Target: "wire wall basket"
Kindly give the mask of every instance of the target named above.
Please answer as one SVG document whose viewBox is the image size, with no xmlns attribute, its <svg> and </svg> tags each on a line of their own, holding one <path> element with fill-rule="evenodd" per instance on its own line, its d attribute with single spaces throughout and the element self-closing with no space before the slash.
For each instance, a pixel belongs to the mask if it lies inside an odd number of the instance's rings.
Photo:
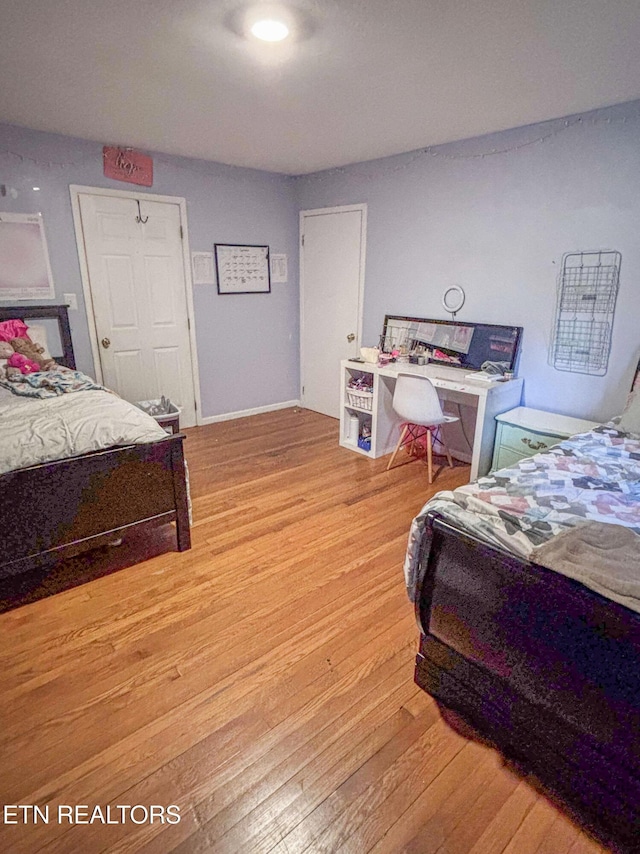
<svg viewBox="0 0 640 854">
<path fill-rule="evenodd" d="M 564 255 L 560 274 L 554 333 L 551 355 L 552 365 L 558 370 L 603 376 L 607 372 L 615 307 L 618 293 L 621 259 L 620 251 L 603 251 L 568 253 Z"/>
</svg>

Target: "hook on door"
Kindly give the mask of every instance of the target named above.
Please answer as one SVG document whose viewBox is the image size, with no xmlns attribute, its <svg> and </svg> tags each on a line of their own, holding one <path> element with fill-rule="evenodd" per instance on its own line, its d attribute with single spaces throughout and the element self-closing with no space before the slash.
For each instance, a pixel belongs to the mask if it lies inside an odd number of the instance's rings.
<svg viewBox="0 0 640 854">
<path fill-rule="evenodd" d="M 146 224 L 149 218 L 149 215 L 145 218 L 142 217 L 141 210 L 140 200 L 138 199 L 137 198 L 138 214 L 136 217 L 136 222 L 139 223 Z"/>
</svg>

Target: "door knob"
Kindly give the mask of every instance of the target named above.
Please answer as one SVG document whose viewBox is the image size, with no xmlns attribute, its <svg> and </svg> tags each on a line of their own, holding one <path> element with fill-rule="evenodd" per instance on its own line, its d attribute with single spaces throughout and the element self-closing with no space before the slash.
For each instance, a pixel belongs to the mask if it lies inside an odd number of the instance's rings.
<svg viewBox="0 0 640 854">
<path fill-rule="evenodd" d="M 110 347 L 111 344 L 110 339 L 105 337 L 101 341 L 102 346 L 106 349 Z"/>
<path fill-rule="evenodd" d="M 354 341 L 355 339 L 355 334 L 353 333 L 351 333 L 347 335 L 347 341 L 350 343 Z"/>
</svg>

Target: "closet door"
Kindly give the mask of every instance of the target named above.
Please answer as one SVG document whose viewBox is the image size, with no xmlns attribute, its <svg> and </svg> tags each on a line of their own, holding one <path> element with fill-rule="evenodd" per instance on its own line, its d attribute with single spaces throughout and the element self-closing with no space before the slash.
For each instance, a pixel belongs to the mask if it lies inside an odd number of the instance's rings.
<svg viewBox="0 0 640 854">
<path fill-rule="evenodd" d="M 165 396 L 182 408 L 181 424 L 189 427 L 196 423 L 194 384 L 181 233 L 180 210 L 178 204 L 97 194 L 79 194 L 79 203 L 95 323 L 104 384 L 131 402 Z"/>
<path fill-rule="evenodd" d="M 339 208 L 303 211 L 300 216 L 301 248 L 301 398 L 303 406 L 329 416 L 340 417 L 340 361 L 359 355 L 361 334 L 366 236 L 366 205 L 358 205 Z"/>
</svg>

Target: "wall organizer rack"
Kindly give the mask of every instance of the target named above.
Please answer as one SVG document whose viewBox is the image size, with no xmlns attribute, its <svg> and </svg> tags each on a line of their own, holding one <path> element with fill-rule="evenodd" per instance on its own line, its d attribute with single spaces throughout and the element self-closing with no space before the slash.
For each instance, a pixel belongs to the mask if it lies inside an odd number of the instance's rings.
<svg viewBox="0 0 640 854">
<path fill-rule="evenodd" d="M 577 252 L 564 254 L 560 276 L 553 342 L 551 352 L 551 364 L 558 370 L 602 376 L 607 373 L 615 308 L 619 284 L 621 252 L 603 250 L 594 252 Z"/>
</svg>

